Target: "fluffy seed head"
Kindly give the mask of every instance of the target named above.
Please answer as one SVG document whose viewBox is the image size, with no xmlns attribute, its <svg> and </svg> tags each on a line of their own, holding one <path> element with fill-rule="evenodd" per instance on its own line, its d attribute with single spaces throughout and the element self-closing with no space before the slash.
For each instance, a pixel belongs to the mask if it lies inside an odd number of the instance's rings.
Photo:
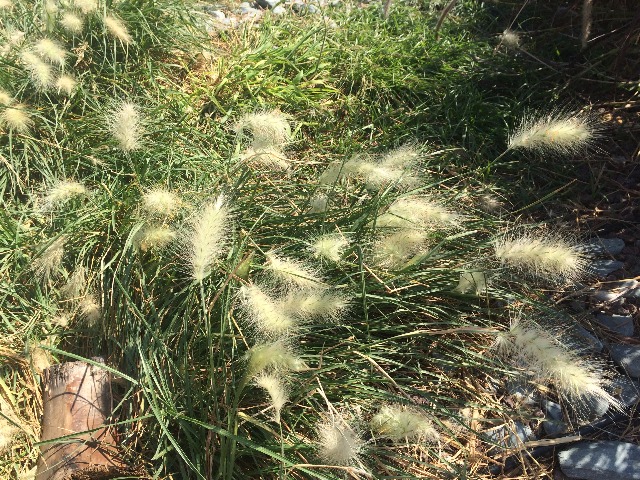
<svg viewBox="0 0 640 480">
<path fill-rule="evenodd" d="M 272 298 L 256 285 L 243 286 L 240 293 L 249 321 L 258 332 L 263 335 L 270 338 L 287 336 L 296 327 L 296 323 L 293 317 L 285 312 L 279 301 Z"/>
<path fill-rule="evenodd" d="M 279 147 L 274 147 L 269 146 L 258 149 L 254 149 L 253 147 L 249 147 L 241 156 L 241 160 L 246 161 L 252 164 L 263 166 L 270 169 L 284 171 L 290 168 L 290 163 L 286 156 Z"/>
<path fill-rule="evenodd" d="M 13 6 L 13 4 L 11 0 L 0 0 L 0 10 L 8 10 L 12 8 Z"/>
<path fill-rule="evenodd" d="M 255 151 L 259 151 L 268 150 L 274 148 L 282 148 L 291 138 L 291 129 L 288 116 L 276 110 L 270 112 L 247 114 L 240 118 L 234 129 L 237 135 L 241 137 L 248 131 L 252 137 L 251 148 Z"/>
<path fill-rule="evenodd" d="M 50 62 L 63 67 L 65 63 L 65 59 L 67 52 L 62 48 L 58 42 L 48 38 L 43 38 L 36 42 L 33 48 L 36 52 Z"/>
<path fill-rule="evenodd" d="M 587 257 L 580 247 L 563 240 L 546 237 L 537 237 L 527 235 L 513 238 L 503 237 L 494 242 L 495 255 L 502 264 L 515 268 L 530 274 L 555 281 L 574 281 L 581 277 L 587 266 Z"/>
<path fill-rule="evenodd" d="M 363 449 L 365 442 L 356 431 L 348 425 L 344 419 L 336 417 L 333 421 L 329 420 L 319 424 L 317 428 L 318 436 L 318 453 L 323 462 L 330 465 L 349 465 L 355 462 Z"/>
<path fill-rule="evenodd" d="M 409 144 L 410 145 L 403 145 L 384 154 L 380 162 L 384 166 L 392 168 L 408 168 L 415 164 L 420 159 L 421 153 L 417 147 Z"/>
<path fill-rule="evenodd" d="M 376 218 L 376 226 L 381 227 L 423 228 L 448 227 L 456 226 L 459 221 L 459 216 L 434 201 L 422 196 L 413 195 L 404 197 L 398 199 L 391 204 L 386 212 Z"/>
<path fill-rule="evenodd" d="M 510 49 L 515 49 L 519 48 L 521 43 L 520 34 L 510 29 L 505 29 L 500 36 L 500 43 L 506 47 Z"/>
<path fill-rule="evenodd" d="M 164 225 L 147 225 L 136 232 L 133 241 L 134 246 L 139 250 L 143 252 L 153 249 L 160 249 L 166 247 L 177 238 L 177 233 L 169 227 Z"/>
<path fill-rule="evenodd" d="M 109 34 L 115 38 L 123 43 L 124 45 L 128 45 L 132 43 L 133 39 L 128 30 L 126 26 L 122 20 L 116 17 L 108 15 L 104 17 L 104 24 Z"/>
<path fill-rule="evenodd" d="M 79 265 L 69 277 L 66 284 L 61 288 L 60 293 L 65 300 L 74 301 L 82 298 L 87 285 L 87 272 L 86 268 Z"/>
<path fill-rule="evenodd" d="M 6 108 L 0 114 L 0 125 L 6 128 L 14 130 L 20 133 L 25 134 L 29 132 L 34 123 L 25 109 L 25 106 L 21 104 L 14 104 Z"/>
<path fill-rule="evenodd" d="M 14 98 L 8 93 L 4 90 L 0 89 L 0 107 L 9 106 L 14 102 Z"/>
<path fill-rule="evenodd" d="M 98 0 L 74 0 L 73 3 L 82 13 L 87 14 L 96 11 L 98 8 Z"/>
<path fill-rule="evenodd" d="M 101 318 L 101 308 L 97 298 L 93 293 L 82 298 L 78 304 L 78 315 L 82 318 L 87 321 L 90 326 L 95 326 Z"/>
<path fill-rule="evenodd" d="M 433 425 L 432 421 L 423 413 L 419 410 L 400 405 L 390 405 L 388 406 L 383 406 L 377 414 L 372 418 L 370 423 L 372 429 L 377 436 L 395 441 L 407 440 L 435 442 L 439 439 L 439 435 Z"/>
<path fill-rule="evenodd" d="M 22 53 L 21 58 L 30 74 L 32 80 L 38 88 L 45 89 L 52 85 L 54 77 L 52 67 L 32 52 L 26 51 Z"/>
<path fill-rule="evenodd" d="M 181 205 L 181 199 L 173 192 L 161 188 L 157 188 L 148 191 L 143 195 L 142 202 L 142 207 L 145 212 L 153 216 L 165 218 L 170 218 L 177 212 Z"/>
<path fill-rule="evenodd" d="M 0 411 L 3 415 L 0 415 L 0 454 L 4 453 L 12 444 L 19 431 L 15 424 L 19 424 L 18 418 L 11 404 L 5 400 L 3 396 L 0 396 Z"/>
<path fill-rule="evenodd" d="M 59 93 L 66 94 L 64 95 L 71 96 L 77 84 L 76 80 L 73 76 L 65 74 L 58 77 L 55 83 L 55 87 Z"/>
<path fill-rule="evenodd" d="M 519 148 L 538 151 L 544 154 L 552 154 L 571 155 L 580 153 L 589 147 L 594 141 L 597 135 L 596 121 L 590 115 L 581 113 L 571 114 L 560 112 L 555 112 L 545 116 L 524 118 L 514 132 L 510 135 L 508 149 L 515 149 Z"/>
<path fill-rule="evenodd" d="M 295 355 L 282 339 L 274 342 L 259 344 L 251 348 L 247 354 L 247 371 L 246 375 L 249 379 L 266 370 L 272 370 L 278 372 L 283 372 L 290 371 L 297 372 L 306 370 L 308 368 L 304 361 Z"/>
<path fill-rule="evenodd" d="M 70 200 L 78 196 L 88 195 L 89 191 L 84 185 L 78 182 L 67 180 L 61 180 L 56 183 L 46 191 L 46 193 L 42 199 L 41 210 L 46 211 L 59 207 L 63 205 Z"/>
<path fill-rule="evenodd" d="M 274 409 L 274 421 L 280 424 L 280 419 L 281 409 L 288 400 L 288 395 L 285 387 L 279 376 L 272 374 L 260 374 L 255 380 L 256 385 L 266 390 L 270 397 L 272 405 Z"/>
<path fill-rule="evenodd" d="M 411 258 L 422 250 L 426 246 L 428 239 L 428 233 L 419 230 L 409 229 L 402 229 L 402 230 L 383 236 L 376 241 L 373 246 L 373 262 L 381 267 L 393 270 L 403 267 Z"/>
<path fill-rule="evenodd" d="M 141 137 L 143 133 L 141 116 L 138 106 L 130 102 L 120 102 L 110 113 L 107 118 L 107 125 L 110 132 L 117 141 L 120 149 L 127 153 L 141 148 Z"/>
<path fill-rule="evenodd" d="M 210 275 L 212 265 L 226 249 L 231 231 L 231 217 L 228 205 L 226 203 L 224 196 L 220 195 L 219 197 L 205 205 L 191 221 L 191 228 L 187 237 L 187 258 L 191 271 L 191 275 L 193 279 L 200 282 Z"/>
<path fill-rule="evenodd" d="M 603 388 L 606 382 L 599 369 L 594 367 L 558 342 L 547 332 L 533 325 L 528 325 L 521 322 L 515 322 L 508 333 L 502 334 L 499 340 L 499 348 L 502 354 L 508 356 L 522 363 L 539 377 L 548 380 L 553 383 L 558 392 L 570 401 L 582 404 L 591 400 L 603 401 L 617 409 L 622 410 L 620 402 L 613 397 Z"/>
<path fill-rule="evenodd" d="M 349 240 L 341 234 L 336 233 L 334 234 L 328 234 L 317 237 L 313 242 L 311 246 L 311 250 L 315 258 L 323 258 L 336 263 L 340 261 L 345 250 L 349 245 Z"/>
<path fill-rule="evenodd" d="M 267 260 L 267 264 L 265 268 L 272 276 L 276 280 L 287 287 L 312 288 L 320 288 L 324 286 L 322 277 L 320 277 L 313 267 L 300 261 L 277 255 L 273 252 L 267 252 L 265 255 Z"/>
<path fill-rule="evenodd" d="M 302 320 L 316 320 L 323 319 L 329 321 L 337 321 L 343 316 L 349 305 L 348 299 L 338 294 L 315 289 L 303 289 L 290 292 L 284 299 L 281 307 L 283 311 Z"/>
<path fill-rule="evenodd" d="M 486 291 L 487 283 L 486 274 L 483 272 L 465 272 L 461 274 L 459 282 L 457 286 L 453 291 L 464 294 L 470 291 L 474 292 L 477 295 L 481 295 Z"/>
<path fill-rule="evenodd" d="M 33 262 L 31 268 L 35 276 L 40 280 L 44 282 L 48 282 L 53 273 L 54 275 L 61 265 L 64 252 L 64 246 L 67 239 L 65 235 L 61 235 L 47 246 Z"/>
<path fill-rule="evenodd" d="M 67 31 L 73 34 L 78 34 L 82 33 L 84 22 L 82 17 L 72 12 L 64 12 L 60 20 L 60 25 Z"/>
</svg>

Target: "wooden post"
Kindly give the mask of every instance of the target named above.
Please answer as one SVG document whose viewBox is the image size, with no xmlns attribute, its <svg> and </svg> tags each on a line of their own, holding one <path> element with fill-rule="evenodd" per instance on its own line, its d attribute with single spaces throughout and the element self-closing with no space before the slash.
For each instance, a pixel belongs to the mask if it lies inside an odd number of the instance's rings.
<svg viewBox="0 0 640 480">
<path fill-rule="evenodd" d="M 43 409 L 41 441 L 48 441 L 63 437 L 69 437 L 63 440 L 42 445 L 37 467 L 36 480 L 84 480 L 121 478 L 126 475 L 136 475 L 129 478 L 139 478 L 132 469 L 126 466 L 116 445 L 112 429 L 104 426 L 112 408 L 111 383 L 110 373 L 99 367 L 82 362 L 69 362 L 53 366 L 43 371 Z M 97 357 L 94 361 L 104 363 L 103 358 Z"/>
</svg>

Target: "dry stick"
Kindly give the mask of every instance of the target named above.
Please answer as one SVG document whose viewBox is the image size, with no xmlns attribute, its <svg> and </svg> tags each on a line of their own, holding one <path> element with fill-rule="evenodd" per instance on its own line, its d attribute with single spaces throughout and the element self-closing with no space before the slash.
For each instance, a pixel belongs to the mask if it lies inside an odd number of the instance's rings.
<svg viewBox="0 0 640 480">
<path fill-rule="evenodd" d="M 438 37 L 439 31 L 445 18 L 453 8 L 457 2 L 457 0 L 451 0 L 445 7 L 442 12 L 439 18 L 435 28 L 435 38 L 437 41 Z"/>
<path fill-rule="evenodd" d="M 584 0 L 583 4 L 582 13 L 581 40 L 581 50 L 585 50 L 588 45 L 588 40 L 591 32 L 592 24 L 592 16 L 593 0 Z"/>
</svg>

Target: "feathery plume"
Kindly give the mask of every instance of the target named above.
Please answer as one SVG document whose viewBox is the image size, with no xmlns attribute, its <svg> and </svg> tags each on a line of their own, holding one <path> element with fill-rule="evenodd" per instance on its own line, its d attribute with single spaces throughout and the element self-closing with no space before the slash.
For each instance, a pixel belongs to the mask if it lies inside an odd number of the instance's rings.
<svg viewBox="0 0 640 480">
<path fill-rule="evenodd" d="M 89 190 L 82 184 L 78 182 L 67 180 L 62 180 L 57 182 L 50 188 L 46 192 L 46 193 L 42 199 L 41 210 L 46 211 L 59 207 L 75 197 L 89 194 Z"/>
<path fill-rule="evenodd" d="M 241 287 L 240 293 L 249 321 L 258 332 L 269 337 L 280 337 L 288 335 L 296 325 L 292 316 L 288 315 L 284 310 L 278 301 L 272 298 L 256 285 L 250 285 Z"/>
<path fill-rule="evenodd" d="M 61 296 L 68 300 L 73 301 L 82 298 L 87 285 L 87 272 L 86 268 L 79 265 L 69 277 L 65 285 L 61 288 L 60 292 Z"/>
<path fill-rule="evenodd" d="M 288 287 L 313 288 L 324 287 L 323 280 L 318 274 L 312 266 L 304 264 L 303 262 L 285 257 L 279 256 L 273 252 L 267 252 L 265 255 L 267 262 L 265 269 L 278 281 Z"/>
<path fill-rule="evenodd" d="M 434 201 L 422 196 L 413 195 L 400 198 L 394 201 L 389 207 L 386 212 L 378 216 L 376 220 L 376 226 L 385 228 L 392 227 L 412 228 L 443 227 L 447 227 L 456 226 L 459 221 L 459 216 L 440 205 Z"/>
<path fill-rule="evenodd" d="M 211 273 L 211 267 L 214 262 L 226 249 L 231 229 L 231 221 L 229 209 L 223 196 L 221 195 L 214 201 L 207 203 L 191 221 L 191 228 L 188 235 L 187 242 L 188 246 L 187 259 L 191 269 L 191 275 L 194 280 L 201 282 Z"/>
<path fill-rule="evenodd" d="M 306 370 L 308 368 L 304 361 L 295 355 L 282 339 L 268 343 L 263 343 L 253 346 L 247 353 L 247 370 L 246 377 L 251 378 L 266 370 L 272 370 L 277 372 L 288 371 L 298 372 Z"/>
<path fill-rule="evenodd" d="M 278 148 L 269 146 L 259 149 L 254 149 L 253 147 L 249 147 L 241 156 L 241 160 L 255 164 L 259 164 L 270 169 L 279 170 L 283 171 L 289 169 L 290 164 L 285 154 Z"/>
<path fill-rule="evenodd" d="M 153 249 L 160 249 L 172 243 L 177 237 L 177 233 L 169 227 L 164 225 L 147 225 L 136 232 L 132 241 L 135 248 L 143 252 Z"/>
<path fill-rule="evenodd" d="M 428 233 L 418 230 L 408 229 L 404 229 L 397 232 L 386 235 L 378 239 L 373 246 L 373 260 L 379 267 L 390 269 L 397 269 L 403 266 L 426 246 L 428 239 Z"/>
<path fill-rule="evenodd" d="M 10 0 L 0 0 L 0 10 L 10 10 L 12 7 L 13 9 L 13 2 Z"/>
<path fill-rule="evenodd" d="M 520 35 L 519 33 L 509 29 L 505 29 L 502 33 L 499 38 L 500 38 L 500 43 L 506 47 L 514 50 L 519 48 L 521 43 Z"/>
<path fill-rule="evenodd" d="M 151 215 L 163 218 L 170 218 L 176 213 L 181 206 L 181 199 L 174 193 L 162 188 L 155 188 L 144 193 L 142 200 L 142 207 L 145 212 Z"/>
<path fill-rule="evenodd" d="M 282 408 L 288 401 L 288 395 L 284 385 L 279 377 L 273 374 L 260 374 L 255 380 L 256 385 L 266 390 L 270 397 L 272 405 L 274 409 L 274 421 L 280 424 L 280 416 Z"/>
<path fill-rule="evenodd" d="M 107 118 L 107 125 L 110 132 L 117 141 L 121 150 L 127 153 L 141 148 L 141 137 L 143 133 L 142 125 L 142 121 L 139 108 L 136 104 L 129 102 L 121 102 L 113 108 Z"/>
<path fill-rule="evenodd" d="M 551 381 L 559 393 L 571 401 L 580 404 L 593 400 L 606 401 L 611 406 L 619 410 L 623 409 L 619 401 L 603 389 L 606 382 L 598 369 L 563 346 L 544 330 L 535 326 L 516 321 L 512 325 L 510 331 L 502 334 L 498 338 L 498 351 L 504 355 L 513 357 L 535 373 L 539 377 Z"/>
<path fill-rule="evenodd" d="M 30 130 L 34 122 L 26 111 L 24 104 L 13 104 L 13 105 L 5 108 L 0 115 L 0 123 L 3 127 L 11 129 L 23 134 L 29 133 Z"/>
<path fill-rule="evenodd" d="M 487 283 L 486 274 L 483 272 L 463 272 L 460 277 L 459 283 L 458 284 L 454 291 L 462 294 L 472 291 L 477 295 L 481 295 L 486 291 Z"/>
<path fill-rule="evenodd" d="M 90 294 L 83 297 L 80 301 L 78 305 L 78 314 L 81 318 L 85 319 L 90 326 L 95 326 L 101 318 L 101 308 L 97 298 L 94 294 Z"/>
<path fill-rule="evenodd" d="M 64 253 L 64 248 L 67 238 L 65 235 L 61 235 L 50 243 L 40 254 L 37 258 L 34 259 L 31 268 L 35 276 L 41 281 L 48 282 L 53 273 L 56 273 L 61 264 Z"/>
<path fill-rule="evenodd" d="M 122 20 L 118 18 L 113 16 L 108 15 L 104 17 L 104 24 L 109 34 L 126 45 L 133 43 L 133 39 L 128 30 L 126 26 Z"/>
<path fill-rule="evenodd" d="M 569 114 L 562 112 L 555 112 L 538 118 L 534 117 L 526 117 L 521 120 L 520 124 L 510 136 L 508 146 L 509 150 L 521 148 L 540 151 L 542 153 L 555 153 L 565 155 L 577 154 L 589 147 L 595 140 L 597 131 L 596 122 L 592 116 L 584 113 Z"/>
<path fill-rule="evenodd" d="M 45 89 L 51 86 L 54 77 L 52 67 L 32 52 L 28 51 L 24 51 L 21 56 L 21 58 L 30 74 L 32 80 L 38 88 Z"/>
<path fill-rule="evenodd" d="M 340 261 L 344 252 L 349 245 L 349 239 L 338 233 L 333 234 L 328 234 L 317 237 L 311 245 L 311 250 L 315 258 L 323 258 L 331 261 L 337 263 Z"/>
<path fill-rule="evenodd" d="M 98 0 L 74 0 L 73 3 L 75 7 L 79 9 L 84 14 L 88 14 L 93 12 L 98 9 Z"/>
<path fill-rule="evenodd" d="M 83 18 L 75 13 L 71 12 L 64 12 L 60 20 L 61 27 L 67 31 L 73 34 L 79 34 L 83 32 L 84 22 Z"/>
<path fill-rule="evenodd" d="M 291 138 L 291 129 L 288 116 L 276 110 L 268 112 L 247 114 L 240 118 L 234 128 L 237 135 L 241 138 L 247 130 L 252 136 L 251 148 L 255 151 L 267 151 L 273 148 L 282 148 Z"/>
<path fill-rule="evenodd" d="M 341 318 L 348 307 L 349 303 L 347 299 L 341 295 L 320 290 L 310 289 L 302 289 L 291 292 L 284 298 L 281 308 L 288 314 L 296 317 L 302 320 L 319 319 L 321 318 L 332 321 L 337 321 Z"/>
<path fill-rule="evenodd" d="M 387 438 L 393 441 L 409 440 L 420 441 L 435 442 L 439 439 L 439 435 L 428 416 L 416 409 L 400 405 L 390 405 L 382 407 L 378 413 L 371 420 L 370 424 L 373 431 L 378 437 Z"/>
<path fill-rule="evenodd" d="M 503 264 L 543 278 L 549 278 L 555 281 L 574 281 L 581 277 L 587 267 L 587 256 L 580 246 L 574 245 L 567 241 L 550 237 L 536 237 L 529 235 L 511 238 L 505 236 L 494 241 L 495 254 L 499 261 Z"/>
<path fill-rule="evenodd" d="M 65 63 L 65 58 L 68 53 L 61 47 L 59 43 L 49 38 L 43 38 L 34 44 L 33 50 L 50 62 L 63 67 Z"/>
<path fill-rule="evenodd" d="M 392 168 L 408 168 L 412 166 L 420 159 L 421 153 L 419 149 L 414 145 L 409 144 L 407 145 L 403 145 L 384 154 L 380 162 L 384 166 Z"/>
<path fill-rule="evenodd" d="M 14 102 L 14 98 L 8 93 L 4 90 L 0 89 L 0 106 L 3 107 L 9 106 Z"/>
<path fill-rule="evenodd" d="M 365 442 L 357 432 L 340 416 L 336 414 L 336 418 L 320 423 L 317 428 L 318 436 L 318 453 L 320 457 L 326 464 L 333 465 L 349 465 L 356 462 L 363 449 Z"/>
<path fill-rule="evenodd" d="M 19 424 L 18 418 L 11 404 L 5 400 L 3 396 L 0 395 L 0 411 L 3 415 L 0 415 L 0 454 L 5 452 L 12 444 L 19 431 L 15 424 Z"/>
<path fill-rule="evenodd" d="M 66 95 L 71 96 L 77 84 L 76 79 L 70 75 L 65 74 L 58 77 L 55 82 L 55 87 L 58 92 Z"/>
</svg>

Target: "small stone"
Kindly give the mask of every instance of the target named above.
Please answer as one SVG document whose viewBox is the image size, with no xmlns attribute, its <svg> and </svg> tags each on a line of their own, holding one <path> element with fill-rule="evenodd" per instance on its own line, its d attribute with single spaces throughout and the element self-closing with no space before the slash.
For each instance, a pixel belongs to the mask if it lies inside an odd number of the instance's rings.
<svg viewBox="0 0 640 480">
<path fill-rule="evenodd" d="M 585 245 L 584 249 L 586 253 L 594 254 L 598 255 L 609 255 L 614 256 L 620 253 L 625 246 L 624 240 L 617 238 L 613 238 L 609 239 L 596 239 L 592 241 Z"/>
<path fill-rule="evenodd" d="M 302 3 L 294 3 L 292 6 L 292 10 L 296 13 L 300 15 L 304 15 L 311 14 L 315 13 L 319 11 L 317 7 L 313 5 L 310 5 Z"/>
<path fill-rule="evenodd" d="M 597 322 L 601 325 L 618 334 L 623 336 L 630 337 L 634 335 L 634 322 L 632 316 L 596 314 Z"/>
<path fill-rule="evenodd" d="M 542 400 L 542 407 L 548 420 L 542 421 L 542 426 L 546 434 L 550 436 L 558 435 L 567 432 L 567 426 L 563 419 L 564 418 L 561 406 L 557 403 L 547 400 Z"/>
<path fill-rule="evenodd" d="M 223 20 L 227 17 L 226 16 L 222 11 L 218 10 L 213 10 L 208 12 L 214 19 L 222 21 Z"/>
<path fill-rule="evenodd" d="M 624 267 L 624 263 L 616 260 L 610 260 L 606 259 L 604 260 L 599 260 L 592 262 L 589 267 L 589 271 L 596 275 L 600 277 L 605 277 L 611 273 Z"/>
<path fill-rule="evenodd" d="M 637 403 L 640 399 L 640 382 L 635 381 L 625 376 L 618 376 L 611 382 L 610 387 L 612 394 L 620 400 L 625 407 L 629 407 Z"/>
<path fill-rule="evenodd" d="M 608 290 L 597 290 L 591 294 L 591 298 L 594 302 L 598 303 L 607 302 L 612 302 L 622 297 L 622 293 Z"/>
<path fill-rule="evenodd" d="M 256 0 L 255 4 L 259 7 L 265 9 L 272 9 L 276 7 L 280 2 L 282 0 Z"/>
<path fill-rule="evenodd" d="M 596 352 L 602 352 L 604 346 L 602 342 L 598 338 L 591 334 L 588 330 L 583 327 L 578 325 L 575 329 L 575 333 L 579 338 L 583 340 L 588 344 L 590 349 Z"/>
<path fill-rule="evenodd" d="M 519 422 L 514 422 L 514 425 L 504 425 L 485 434 L 485 438 L 489 441 L 496 444 L 501 450 L 504 449 L 514 448 L 529 440 L 534 440 L 537 438 L 530 427 Z"/>
<path fill-rule="evenodd" d="M 610 354 L 614 361 L 624 368 L 628 375 L 635 378 L 640 378 L 640 345 L 614 344 L 610 346 Z"/>
<path fill-rule="evenodd" d="M 640 288 L 637 288 L 629 290 L 627 292 L 623 294 L 624 297 L 630 299 L 640 299 Z"/>
<path fill-rule="evenodd" d="M 272 13 L 276 15 L 282 15 L 286 14 L 287 11 L 286 10 L 282 5 L 278 5 L 273 8 Z"/>
<path fill-rule="evenodd" d="M 593 442 L 580 442 L 560 452 L 558 458 L 562 472 L 571 479 L 592 480 L 602 480 L 615 478 L 617 480 L 640 480 L 640 446 L 625 442 L 611 441 L 597 441 Z"/>
</svg>

